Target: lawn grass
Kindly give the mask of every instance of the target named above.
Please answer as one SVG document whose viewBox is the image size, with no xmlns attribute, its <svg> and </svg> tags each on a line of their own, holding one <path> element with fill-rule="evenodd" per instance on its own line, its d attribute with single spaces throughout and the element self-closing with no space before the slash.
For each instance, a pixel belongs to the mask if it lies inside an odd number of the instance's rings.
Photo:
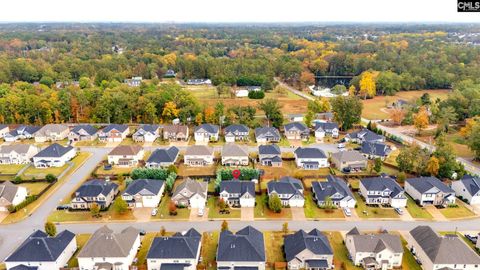
<svg viewBox="0 0 480 270">
<path fill-rule="evenodd" d="M 344 215 L 341 209 L 334 209 L 330 210 L 333 212 L 328 212 L 324 209 L 320 209 L 314 201 L 311 193 L 306 193 L 305 196 L 305 207 L 304 209 L 306 218 L 321 219 L 336 218 L 343 219 Z"/>
<path fill-rule="evenodd" d="M 177 167 L 178 169 L 178 175 L 181 176 L 196 176 L 200 175 L 211 176 L 216 175 L 216 166 L 214 165 L 202 167 L 193 167 L 187 166 L 183 163 L 182 163 Z"/>
<path fill-rule="evenodd" d="M 284 249 L 283 251 L 284 237 L 284 233 L 280 231 L 266 231 L 264 233 L 265 247 L 267 263 L 285 262 Z"/>
<path fill-rule="evenodd" d="M 99 166 L 95 173 L 98 175 L 110 175 L 129 174 L 133 171 L 134 167 L 124 167 L 112 166 L 112 169 L 110 170 L 105 170 L 103 164 L 100 166 Z"/>
<path fill-rule="evenodd" d="M 218 230 L 213 232 L 207 232 L 203 233 L 201 249 L 201 260 L 202 258 L 201 264 L 205 265 L 207 270 L 215 270 L 216 268 L 216 254 L 218 243 L 219 238 L 219 234 Z"/>
<path fill-rule="evenodd" d="M 52 174 L 56 176 L 58 176 L 69 167 L 68 163 L 61 167 L 40 168 L 35 168 L 33 164 L 32 164 L 22 173 L 21 178 L 24 179 L 34 179 L 32 178 L 39 179 L 44 179 L 47 174 Z"/>
<path fill-rule="evenodd" d="M 357 211 L 357 215 L 361 218 L 399 218 L 398 214 L 397 214 L 393 208 L 388 208 L 374 207 L 368 206 L 366 205 L 364 200 L 363 199 L 358 193 L 354 193 L 355 198 L 357 202 L 357 206 L 355 210 Z M 366 211 L 366 214 L 363 212 Z"/>
<path fill-rule="evenodd" d="M 417 263 L 413 255 L 407 246 L 407 242 L 402 236 L 401 239 L 404 252 L 402 259 L 402 269 L 405 270 L 422 270 L 421 266 Z"/>
<path fill-rule="evenodd" d="M 348 180 L 347 181 L 351 188 L 352 189 L 358 190 L 359 188 L 360 180 L 357 178 L 348 178 Z"/>
<path fill-rule="evenodd" d="M 171 197 L 167 195 L 165 195 L 162 199 L 160 204 L 158 208 L 158 213 L 157 215 L 152 217 L 152 219 L 167 219 L 184 220 L 188 220 L 190 215 L 190 209 L 186 208 L 177 208 L 177 215 L 172 217 L 169 213 L 169 205 L 171 201 Z"/>
<path fill-rule="evenodd" d="M 433 216 L 424 208 L 416 204 L 414 200 L 408 195 L 406 193 L 407 199 L 407 206 L 406 208 L 409 213 L 412 217 L 412 218 L 419 219 L 429 219 L 427 220 L 433 219 Z"/>
<path fill-rule="evenodd" d="M 280 213 L 276 213 L 272 211 L 268 208 L 267 199 L 267 195 L 265 194 L 261 194 L 263 195 L 257 195 L 255 199 L 256 203 L 254 210 L 254 217 L 257 218 L 278 219 L 291 219 L 292 215 L 290 208 L 282 208 L 282 210 Z"/>
<path fill-rule="evenodd" d="M 43 191 L 49 184 L 50 183 L 44 182 L 39 182 L 35 183 L 23 183 L 18 185 L 24 187 L 27 189 L 28 194 L 32 195 L 36 195 Z"/>
<path fill-rule="evenodd" d="M 82 141 L 76 142 L 73 144 L 77 147 L 83 147 L 87 146 L 98 147 L 96 146 L 101 147 L 106 146 L 107 143 L 105 142 L 99 141 L 97 138 L 96 140 L 90 141 Z"/>
<path fill-rule="evenodd" d="M 221 214 L 219 213 L 220 209 L 218 206 L 218 201 L 219 201 L 218 197 L 211 197 L 209 198 L 208 199 L 208 209 L 209 207 L 208 214 L 208 218 L 213 219 L 240 219 L 241 215 L 241 210 L 237 208 L 227 208 L 230 212 L 230 214 Z"/>
<path fill-rule="evenodd" d="M 129 209 L 126 213 L 122 214 L 117 213 L 112 206 L 107 210 L 100 212 L 101 217 L 93 217 L 89 210 L 83 211 L 77 211 L 59 210 L 53 211 L 47 219 L 48 221 L 61 223 L 64 222 L 85 222 L 100 221 L 104 222 L 109 221 L 130 221 L 135 220 L 132 210 Z"/>
<path fill-rule="evenodd" d="M 87 242 L 90 239 L 91 235 L 89 234 L 77 234 L 76 237 L 77 245 L 78 247 L 76 252 L 75 253 L 68 262 L 68 267 L 71 268 L 78 267 L 78 262 L 77 257 L 79 253 L 83 247 Z"/>
<path fill-rule="evenodd" d="M 361 267 L 356 267 L 349 258 L 348 250 L 347 249 L 343 242 L 343 238 L 340 232 L 325 232 L 329 240 L 331 246 L 333 250 L 334 257 L 333 261 L 336 269 L 340 269 L 349 270 L 361 270 Z"/>
<path fill-rule="evenodd" d="M 456 200 L 456 203 L 458 207 L 447 207 L 439 210 L 446 218 L 450 219 L 463 218 L 473 217 L 476 215 L 470 210 L 469 210 L 461 200 Z"/>
<path fill-rule="evenodd" d="M 28 166 L 28 164 L 11 164 L 7 165 L 4 164 L 0 165 L 0 174 L 17 174 L 20 170 L 26 166 Z"/>
</svg>

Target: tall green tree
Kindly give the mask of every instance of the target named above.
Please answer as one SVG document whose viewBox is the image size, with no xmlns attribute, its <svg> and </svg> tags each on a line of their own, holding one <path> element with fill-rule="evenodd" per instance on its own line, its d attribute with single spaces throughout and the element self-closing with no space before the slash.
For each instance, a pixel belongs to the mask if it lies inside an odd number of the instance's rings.
<svg viewBox="0 0 480 270">
<path fill-rule="evenodd" d="M 351 96 L 338 96 L 331 100 L 332 111 L 335 119 L 339 124 L 342 130 L 347 130 L 353 127 L 353 125 L 360 122 L 363 106 L 362 102 L 357 97 Z"/>
</svg>

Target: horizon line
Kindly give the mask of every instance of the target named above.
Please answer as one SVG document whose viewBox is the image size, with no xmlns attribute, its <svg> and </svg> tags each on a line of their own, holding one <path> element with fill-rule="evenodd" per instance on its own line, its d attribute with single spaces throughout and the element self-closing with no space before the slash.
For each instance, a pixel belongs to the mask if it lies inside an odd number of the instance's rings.
<svg viewBox="0 0 480 270">
<path fill-rule="evenodd" d="M 0 24 L 75 24 L 86 24 L 90 23 L 95 24 L 256 24 L 260 25 L 265 24 L 386 24 L 436 24 L 480 24 L 480 21 L 462 21 L 458 22 L 452 21 L 340 21 L 342 20 L 336 21 L 114 21 L 101 20 L 87 21 L 0 21 Z"/>
</svg>

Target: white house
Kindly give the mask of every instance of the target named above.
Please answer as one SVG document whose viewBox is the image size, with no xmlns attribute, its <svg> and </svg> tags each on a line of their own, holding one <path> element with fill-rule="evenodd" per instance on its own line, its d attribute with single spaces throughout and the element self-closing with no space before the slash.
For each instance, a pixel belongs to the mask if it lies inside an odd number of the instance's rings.
<svg viewBox="0 0 480 270">
<path fill-rule="evenodd" d="M 283 206 L 290 207 L 303 207 L 305 202 L 304 193 L 303 195 L 304 189 L 303 185 L 301 181 L 295 178 L 289 176 L 281 177 L 278 181 L 271 181 L 267 183 L 267 190 L 269 198 L 275 196 L 279 197 Z"/>
<path fill-rule="evenodd" d="M 286 235 L 284 238 L 284 247 L 285 255 L 288 267 L 289 270 L 306 269 L 334 269 L 333 260 L 333 251 L 326 235 L 315 228 L 308 233 L 303 230 L 300 230 L 293 234 Z"/>
<path fill-rule="evenodd" d="M 106 226 L 103 226 L 94 233 L 79 253 L 77 257 L 80 270 L 96 270 L 103 266 L 104 269 L 125 270 L 129 270 L 132 264 L 141 243 L 140 239 L 139 230 L 132 227 L 128 227 L 119 233 L 114 233 L 111 229 Z"/>
<path fill-rule="evenodd" d="M 76 149 L 71 146 L 63 146 L 59 144 L 55 143 L 50 145 L 38 153 L 33 157 L 33 161 L 35 168 L 61 167 L 65 165 L 65 164 L 76 156 Z"/>
<path fill-rule="evenodd" d="M 38 153 L 39 151 L 38 147 L 28 144 L 13 144 L 11 145 L 5 145 L 0 147 L 0 164 L 26 164 L 31 162 L 32 157 Z"/>
<path fill-rule="evenodd" d="M 178 185 L 172 195 L 171 199 L 176 205 L 183 206 L 187 206 L 191 208 L 204 208 L 206 204 L 207 200 L 207 191 L 208 187 L 206 182 L 202 182 L 193 180 L 188 178 Z"/>
<path fill-rule="evenodd" d="M 316 170 L 320 168 L 324 168 L 329 167 L 328 159 L 324 152 L 320 149 L 311 147 L 298 147 L 294 152 L 296 166 L 305 170 Z"/>
<path fill-rule="evenodd" d="M 228 143 L 223 146 L 221 151 L 222 165 L 231 166 L 248 166 L 249 162 L 249 154 L 247 148 L 236 144 L 234 143 Z"/>
<path fill-rule="evenodd" d="M 401 208 L 405 207 L 407 203 L 407 199 L 402 188 L 396 181 L 389 177 L 376 177 L 372 178 L 365 178 L 360 180 L 360 185 L 359 185 L 361 197 L 365 198 L 366 204 L 381 205 L 388 205 L 395 208 Z"/>
<path fill-rule="evenodd" d="M 462 199 L 466 200 L 469 204 L 474 205 L 480 205 L 480 178 L 471 176 L 466 174 L 463 178 L 457 181 L 453 181 L 451 186 L 457 196 Z"/>
<path fill-rule="evenodd" d="M 129 184 L 125 190 L 122 195 L 122 199 L 126 201 L 130 207 L 136 207 L 134 208 L 145 207 L 157 207 L 159 204 L 164 191 L 165 187 L 164 181 L 160 180 L 152 179 L 136 179 Z"/>
<path fill-rule="evenodd" d="M 136 142 L 154 142 L 156 139 L 160 137 L 160 126 L 158 125 L 141 125 L 137 131 L 132 135 L 132 139 Z"/>
<path fill-rule="evenodd" d="M 197 167 L 212 165 L 214 162 L 214 153 L 213 148 L 209 147 L 205 145 L 193 145 L 188 147 L 185 153 L 184 157 L 184 161 L 185 165 Z"/>
<path fill-rule="evenodd" d="M 98 131 L 98 137 L 100 141 L 107 142 L 120 142 L 124 140 L 128 135 L 130 132 L 129 127 L 126 125 L 115 124 L 111 124 Z"/>
<path fill-rule="evenodd" d="M 0 212 L 8 212 L 9 207 L 11 206 L 15 206 L 19 204 L 25 200 L 28 194 L 28 192 L 26 188 L 22 186 L 12 184 L 11 182 L 7 181 L 6 182 L 0 183 Z"/>
<path fill-rule="evenodd" d="M 66 139 L 69 133 L 69 128 L 67 125 L 59 124 L 47 124 L 38 130 L 34 135 L 35 142 L 57 141 L 63 140 Z"/>
<path fill-rule="evenodd" d="M 30 139 L 34 137 L 34 134 L 42 127 L 36 126 L 27 126 L 21 125 L 23 126 L 20 126 L 14 130 L 12 130 L 4 135 L 3 139 L 7 142 L 13 142 L 24 139 Z"/>
<path fill-rule="evenodd" d="M 112 150 L 108 155 L 108 163 L 114 165 L 126 167 L 130 167 L 138 165 L 139 161 L 143 159 L 144 155 L 144 151 L 142 147 L 137 145 L 119 145 Z"/>
<path fill-rule="evenodd" d="M 339 134 L 339 128 L 337 123 L 329 122 L 316 122 L 315 125 L 315 135 L 316 141 L 320 142 L 323 141 L 324 137 L 327 136 L 334 138 L 338 138 Z"/>
<path fill-rule="evenodd" d="M 346 183 L 343 179 L 330 175 L 327 176 L 327 181 L 316 181 L 312 182 L 312 187 L 313 197 L 319 207 L 325 206 L 326 204 L 327 198 L 330 198 L 331 203 L 335 206 L 343 208 L 345 207 L 350 208 L 354 208 L 356 204 L 355 197 Z"/>
<path fill-rule="evenodd" d="M 251 181 L 230 180 L 232 181 L 223 181 L 220 183 L 219 196 L 222 200 L 230 206 L 235 207 L 255 207 L 255 183 Z"/>
<path fill-rule="evenodd" d="M 4 138 L 4 137 L 8 132 L 9 134 L 9 127 L 6 125 L 4 125 L 0 124 L 0 138 Z"/>
<path fill-rule="evenodd" d="M 219 126 L 210 124 L 202 124 L 202 125 L 195 127 L 194 134 L 194 138 L 196 142 L 202 142 L 207 143 L 211 141 L 218 141 L 219 137 Z"/>
<path fill-rule="evenodd" d="M 5 260 L 6 269 L 9 270 L 17 268 L 24 269 L 46 270 L 59 269 L 65 266 L 77 250 L 77 243 L 75 234 L 67 230 L 65 230 L 59 233 L 54 237 L 50 237 L 44 231 L 36 230 Z"/>
<path fill-rule="evenodd" d="M 420 177 L 418 178 L 411 178 L 406 180 L 404 188 L 406 193 L 410 195 L 420 206 L 428 205 L 443 206 L 447 206 L 455 203 L 455 193 L 452 189 L 441 182 L 438 178 L 434 177 Z"/>
</svg>

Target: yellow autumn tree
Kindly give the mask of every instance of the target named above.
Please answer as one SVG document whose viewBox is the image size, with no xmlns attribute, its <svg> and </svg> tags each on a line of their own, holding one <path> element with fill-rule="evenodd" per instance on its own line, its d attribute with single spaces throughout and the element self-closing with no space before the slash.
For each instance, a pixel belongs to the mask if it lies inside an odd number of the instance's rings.
<svg viewBox="0 0 480 270">
<path fill-rule="evenodd" d="M 199 114 L 198 112 L 195 118 L 195 121 L 197 125 L 201 125 L 203 122 L 203 115 L 200 111 Z"/>
<path fill-rule="evenodd" d="M 172 67 L 175 66 L 177 58 L 176 54 L 174 53 L 170 53 L 166 55 L 163 58 L 165 62 L 168 67 Z"/>
<path fill-rule="evenodd" d="M 162 113 L 162 116 L 164 120 L 170 120 L 174 119 L 178 116 L 179 112 L 179 110 L 174 102 L 170 101 L 165 103 L 164 106 Z"/>
<path fill-rule="evenodd" d="M 348 90 L 349 92 L 349 96 L 355 96 L 356 94 L 356 89 L 355 85 L 351 85 Z"/>
<path fill-rule="evenodd" d="M 460 133 L 464 138 L 468 138 L 469 137 L 474 126 L 478 123 L 480 119 L 476 117 L 472 118 L 466 119 L 466 125 L 460 129 Z"/>
<path fill-rule="evenodd" d="M 426 170 L 429 174 L 434 176 L 437 175 L 440 167 L 440 163 L 439 159 L 434 156 L 432 156 L 428 161 L 427 165 Z"/>
<path fill-rule="evenodd" d="M 204 117 L 206 122 L 209 123 L 216 123 L 215 114 L 214 114 L 215 112 L 213 107 L 206 107 L 204 111 Z"/>
<path fill-rule="evenodd" d="M 374 97 L 376 93 L 376 85 L 374 75 L 371 71 L 366 71 L 362 73 L 361 78 L 359 84 L 360 89 L 359 92 L 360 96 L 363 96 L 364 99 Z"/>
<path fill-rule="evenodd" d="M 428 125 L 429 123 L 429 117 L 428 112 L 425 106 L 421 106 L 418 112 L 418 113 L 415 114 L 413 119 L 413 123 L 417 130 L 419 135 L 423 129 L 424 130 Z"/>
<path fill-rule="evenodd" d="M 390 117 L 392 120 L 394 124 L 399 125 L 401 124 L 405 117 L 405 112 L 404 110 L 399 108 L 395 108 L 390 111 Z"/>
</svg>

